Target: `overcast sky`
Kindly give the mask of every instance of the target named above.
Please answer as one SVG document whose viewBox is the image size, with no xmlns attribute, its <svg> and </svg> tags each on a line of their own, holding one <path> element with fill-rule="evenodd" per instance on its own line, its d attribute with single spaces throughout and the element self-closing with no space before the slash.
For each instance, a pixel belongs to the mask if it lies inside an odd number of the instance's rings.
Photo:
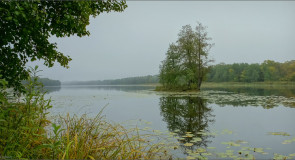
<svg viewBox="0 0 295 160">
<path fill-rule="evenodd" d="M 276 1 L 240 1 L 236 2 L 232 1 L 154 1 L 127 1 L 128 6 L 124 12 L 120 13 L 107 13 L 91 19 L 90 24 L 88 28 L 91 34 L 90 36 L 81 38 L 77 37 L 55 38 L 51 38 L 50 41 L 58 43 L 58 50 L 69 56 L 73 59 L 70 63 L 70 69 L 64 69 L 58 64 L 51 68 L 47 68 L 40 62 L 29 63 L 29 65 L 39 65 L 43 72 L 41 73 L 42 77 L 46 77 L 63 81 L 82 80 L 95 80 L 114 79 L 135 76 L 153 75 L 158 74 L 161 61 L 165 59 L 165 55 L 169 44 L 177 40 L 177 36 L 182 26 L 189 24 L 195 27 L 197 21 L 208 27 L 207 30 L 210 37 L 215 45 L 211 50 L 209 56 L 215 60 L 214 65 L 222 62 L 230 64 L 235 62 L 260 63 L 267 59 L 282 62 L 295 59 L 295 2 L 289 1 L 282 2 Z"/>
</svg>

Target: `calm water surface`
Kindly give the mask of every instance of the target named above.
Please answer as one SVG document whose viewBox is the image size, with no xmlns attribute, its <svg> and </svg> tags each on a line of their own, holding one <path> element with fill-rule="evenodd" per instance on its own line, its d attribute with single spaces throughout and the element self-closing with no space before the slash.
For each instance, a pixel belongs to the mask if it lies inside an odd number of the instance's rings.
<svg viewBox="0 0 295 160">
<path fill-rule="evenodd" d="M 255 158 L 272 158 L 275 153 L 286 155 L 295 153 L 295 142 L 288 144 L 282 144 L 283 141 L 291 139 L 295 137 L 295 108 L 293 103 L 287 105 L 280 103 L 268 106 L 260 103 L 254 104 L 253 102 L 247 103 L 242 102 L 245 97 L 239 97 L 234 100 L 220 102 L 213 97 L 213 95 L 226 95 L 227 97 L 234 97 L 240 94 L 258 98 L 270 96 L 283 96 L 291 99 L 295 94 L 293 89 L 246 89 L 248 88 L 238 89 L 205 88 L 201 91 L 207 94 L 202 96 L 178 95 L 165 93 L 165 94 L 154 92 L 153 87 L 135 86 L 64 86 L 60 87 L 50 87 L 47 96 L 53 100 L 53 107 L 50 111 L 52 115 L 57 115 L 74 114 L 81 115 L 85 113 L 91 116 L 95 116 L 105 105 L 106 107 L 103 112 L 107 119 L 116 122 L 124 122 L 132 120 L 145 120 L 151 122 L 151 128 L 164 131 L 177 131 L 178 136 L 183 136 L 187 132 L 192 132 L 203 140 L 195 143 L 193 147 L 216 147 L 215 152 L 224 152 L 229 149 L 224 143 L 229 141 L 238 142 L 242 140 L 249 143 L 239 144 L 242 146 L 256 148 L 264 148 L 268 154 L 255 154 Z M 269 134 L 269 132 L 286 132 L 291 136 L 273 135 Z M 185 146 L 181 147 L 178 156 L 183 157 L 187 155 L 185 151 Z M 197 134 L 201 131 L 215 133 L 215 135 L 207 135 Z M 235 147 L 231 146 L 230 150 L 238 151 L 242 147 Z M 218 97 L 222 100 L 225 97 Z"/>
</svg>

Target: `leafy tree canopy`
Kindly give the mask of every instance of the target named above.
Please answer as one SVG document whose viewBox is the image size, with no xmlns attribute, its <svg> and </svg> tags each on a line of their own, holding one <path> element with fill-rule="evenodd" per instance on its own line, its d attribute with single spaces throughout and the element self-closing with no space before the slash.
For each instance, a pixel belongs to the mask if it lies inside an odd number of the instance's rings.
<svg viewBox="0 0 295 160">
<path fill-rule="evenodd" d="M 212 66 L 210 71 L 208 75 L 207 76 L 207 80 L 210 82 L 257 82 L 280 81 L 295 81 L 295 60 L 287 61 L 282 63 L 273 61 L 271 60 L 265 60 L 263 63 L 259 64 L 238 63 L 230 64 L 225 64 L 223 63 Z"/>
<path fill-rule="evenodd" d="M 163 85 L 164 89 L 171 89 L 173 90 L 178 89 L 187 90 L 195 89 L 199 90 L 202 82 L 205 78 L 208 71 L 208 64 L 211 60 L 208 59 L 209 51 L 214 44 L 210 43 L 211 38 L 209 37 L 205 26 L 198 22 L 194 30 L 190 25 L 183 26 L 178 36 L 178 40 L 170 45 L 166 54 L 166 59 L 162 63 L 160 67 L 160 71 L 159 78 L 161 84 Z"/>
<path fill-rule="evenodd" d="M 44 60 L 45 66 L 52 67 L 56 61 L 62 66 L 68 68 L 68 64 L 71 58 L 58 51 L 57 50 L 57 44 L 49 42 L 48 40 L 50 36 L 62 37 L 76 35 L 80 37 L 90 35 L 89 31 L 86 30 L 86 26 L 89 25 L 89 19 L 91 15 L 95 17 L 101 13 L 110 11 L 121 12 L 127 7 L 125 0 L 120 1 L 108 0 L 94 0 L 92 1 L 0 1 L 0 31 L 1 35 L 0 44 L 0 75 L 8 81 L 8 87 L 14 87 L 15 89 L 20 91 L 22 89 L 21 80 L 26 79 L 29 75 L 25 65 L 29 61 Z"/>
</svg>

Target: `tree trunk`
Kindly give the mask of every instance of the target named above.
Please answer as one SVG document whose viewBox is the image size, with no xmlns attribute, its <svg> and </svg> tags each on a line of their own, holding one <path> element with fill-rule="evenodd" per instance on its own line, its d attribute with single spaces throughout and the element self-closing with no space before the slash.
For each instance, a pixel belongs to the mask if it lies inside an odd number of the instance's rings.
<svg viewBox="0 0 295 160">
<path fill-rule="evenodd" d="M 199 38 L 198 42 L 199 42 L 198 46 L 199 44 L 198 53 L 198 62 L 199 60 L 198 65 L 198 83 L 197 90 L 200 90 L 200 88 L 202 81 L 202 72 L 201 74 L 202 68 L 201 70 L 202 64 L 201 65 L 202 62 L 201 57 L 201 53 L 202 49 L 201 48 L 201 43 Z"/>
<path fill-rule="evenodd" d="M 200 90 L 201 85 L 202 81 L 202 77 L 199 77 L 198 79 L 198 83 L 197 90 Z"/>
</svg>

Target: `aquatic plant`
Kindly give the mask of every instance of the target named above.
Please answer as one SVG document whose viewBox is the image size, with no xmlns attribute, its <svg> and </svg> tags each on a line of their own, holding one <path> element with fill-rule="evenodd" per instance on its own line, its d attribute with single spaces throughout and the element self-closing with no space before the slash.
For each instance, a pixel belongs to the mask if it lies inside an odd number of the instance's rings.
<svg viewBox="0 0 295 160">
<path fill-rule="evenodd" d="M 158 92 L 156 93 L 166 97 L 168 96 L 175 97 L 188 97 L 186 96 L 195 97 L 199 97 L 205 99 L 209 103 L 213 103 L 218 104 L 222 106 L 224 105 L 243 106 L 261 106 L 266 109 L 275 107 L 281 105 L 294 108 L 295 106 L 295 97 L 273 96 L 275 95 L 269 96 L 257 96 L 249 95 L 242 93 L 236 93 L 224 91 L 208 90 L 204 90 L 206 91 L 194 92 Z"/>
</svg>

